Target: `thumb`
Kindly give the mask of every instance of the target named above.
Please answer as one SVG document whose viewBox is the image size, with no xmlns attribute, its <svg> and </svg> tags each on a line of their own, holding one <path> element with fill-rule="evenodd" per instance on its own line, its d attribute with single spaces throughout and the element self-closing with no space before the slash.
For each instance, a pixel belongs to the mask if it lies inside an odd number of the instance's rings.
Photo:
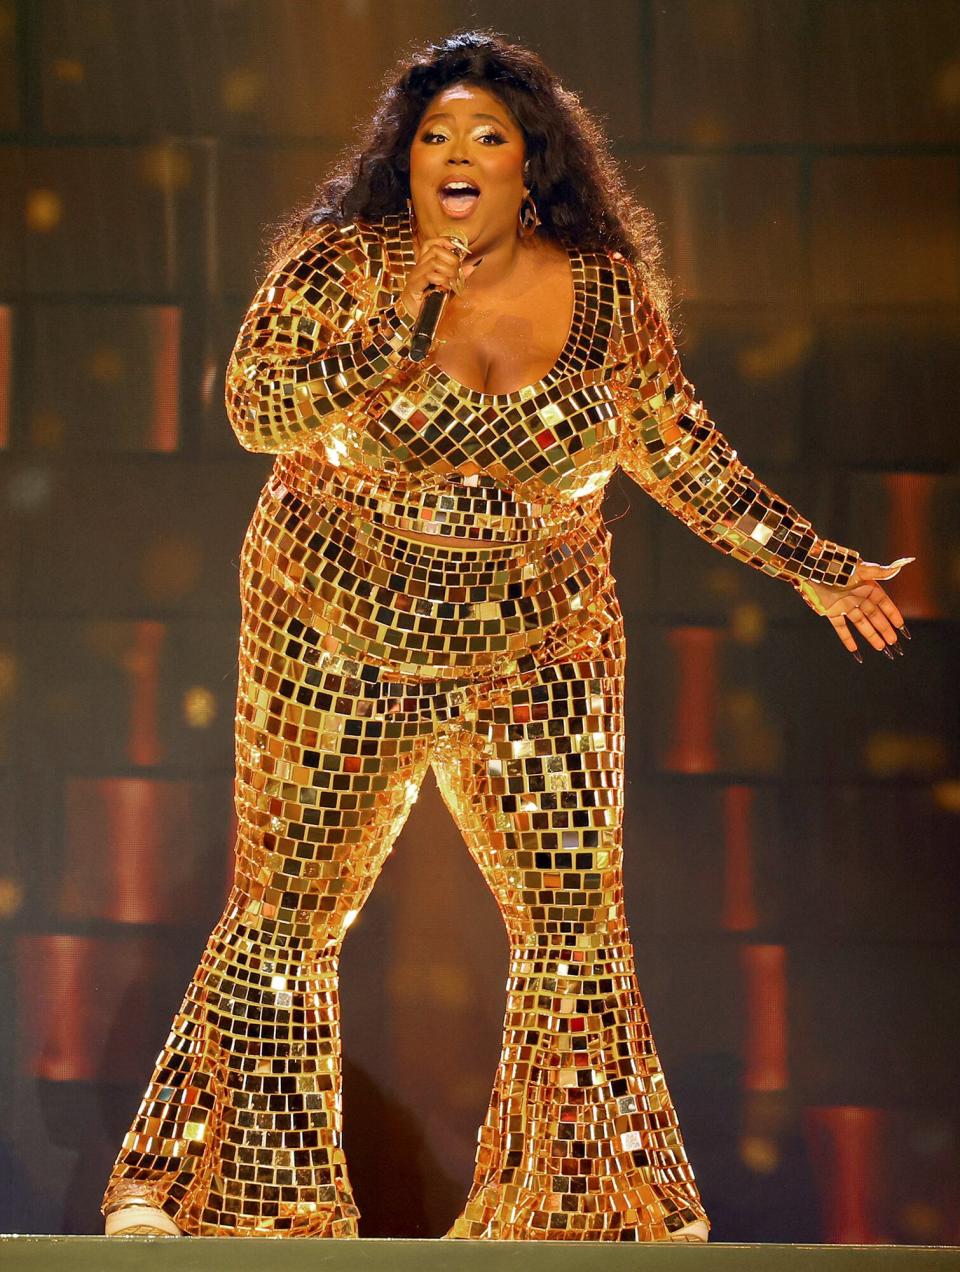
<svg viewBox="0 0 960 1272">
<path fill-rule="evenodd" d="M 895 577 L 900 571 L 904 565 L 913 562 L 916 558 L 911 556 L 897 559 L 888 565 L 882 565 L 870 562 L 861 562 L 861 573 L 863 577 L 889 579 Z"/>
</svg>

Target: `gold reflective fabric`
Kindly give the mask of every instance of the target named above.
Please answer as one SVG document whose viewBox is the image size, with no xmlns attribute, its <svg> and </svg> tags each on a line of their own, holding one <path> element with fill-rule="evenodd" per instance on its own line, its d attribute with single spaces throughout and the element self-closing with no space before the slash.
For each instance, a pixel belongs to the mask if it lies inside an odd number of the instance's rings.
<svg viewBox="0 0 960 1272">
<path fill-rule="evenodd" d="M 411 324 L 397 302 L 415 253 L 406 216 L 373 223 L 315 227 L 260 286 L 238 334 L 225 379 L 229 419 L 244 447 L 278 455 L 245 538 L 241 567 L 242 618 L 236 727 L 238 837 L 234 886 L 176 1018 L 105 1192 L 106 1213 L 139 1198 L 166 1211 L 186 1234 L 357 1237 L 359 1224 L 342 1147 L 338 961 L 345 933 L 369 894 L 429 767 L 501 910 L 511 945 L 502 1049 L 480 1135 L 471 1190 L 447 1237 L 656 1241 L 705 1216 L 640 995 L 623 902 L 624 633 L 600 508 L 604 487 L 618 464 L 705 540 L 759 569 L 788 579 L 846 580 L 859 556 L 815 535 L 808 522 L 742 465 L 695 398 L 636 267 L 617 255 L 571 251 L 576 301 L 572 328 L 553 368 L 539 383 L 510 393 L 482 393 L 404 355 Z"/>
</svg>

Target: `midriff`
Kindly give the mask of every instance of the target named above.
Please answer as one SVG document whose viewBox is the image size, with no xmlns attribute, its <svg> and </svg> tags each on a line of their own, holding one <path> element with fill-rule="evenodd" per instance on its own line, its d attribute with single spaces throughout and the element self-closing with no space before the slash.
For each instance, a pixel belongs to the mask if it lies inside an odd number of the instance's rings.
<svg viewBox="0 0 960 1272">
<path fill-rule="evenodd" d="M 439 544 L 446 546 L 476 547 L 481 544 L 477 539 L 460 536 L 446 536 L 403 530 L 403 537 L 434 545 Z M 507 544 L 511 541 L 497 541 L 497 547 L 502 543 Z M 517 542 L 515 546 L 522 547 L 522 543 Z"/>
</svg>

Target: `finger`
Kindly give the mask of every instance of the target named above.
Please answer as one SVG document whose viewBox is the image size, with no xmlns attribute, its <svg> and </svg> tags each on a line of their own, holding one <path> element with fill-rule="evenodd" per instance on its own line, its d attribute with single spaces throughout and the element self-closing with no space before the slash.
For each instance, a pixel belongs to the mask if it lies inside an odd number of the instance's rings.
<svg viewBox="0 0 960 1272">
<path fill-rule="evenodd" d="M 860 562 L 860 577 L 867 579 L 881 578 L 886 580 L 895 577 L 905 565 L 914 561 L 915 557 L 899 558 L 888 565 L 882 565 L 871 562 Z"/>
<path fill-rule="evenodd" d="M 880 605 L 868 597 L 861 601 L 858 607 L 860 611 L 873 626 L 886 643 L 894 643 L 897 638 L 892 625 Z"/>
<path fill-rule="evenodd" d="M 877 587 L 875 591 L 879 593 L 878 606 L 892 626 L 897 629 L 903 629 L 905 625 L 905 620 L 902 613 L 894 602 L 881 588 Z"/>
<path fill-rule="evenodd" d="M 426 283 L 432 284 L 446 290 L 455 290 L 457 278 L 457 271 L 440 268 L 434 268 L 427 272 Z"/>
<path fill-rule="evenodd" d="M 420 261 L 441 259 L 450 261 L 455 263 L 460 261 L 461 255 L 453 248 L 448 240 L 436 240 L 429 246 L 425 246 L 419 259 Z"/>
<path fill-rule="evenodd" d="M 843 645 L 852 653 L 862 660 L 855 640 L 847 625 L 843 615 L 830 617 L 830 621 L 838 637 Z"/>
<path fill-rule="evenodd" d="M 425 269 L 439 268 L 454 271 L 460 266 L 460 261 L 454 254 L 441 252 L 438 251 L 425 258 L 418 263 L 418 268 Z"/>
<path fill-rule="evenodd" d="M 446 235 L 442 235 L 422 240 L 421 245 L 421 251 L 424 252 L 431 248 L 439 246 L 449 250 L 453 250 L 451 238 Z"/>
<path fill-rule="evenodd" d="M 864 579 L 860 585 L 853 589 L 853 595 L 867 598 L 873 603 L 879 606 L 882 612 L 894 627 L 902 631 L 905 627 L 905 620 L 902 613 L 894 602 L 876 581 Z M 874 569 L 881 570 L 890 567 L 873 566 Z M 897 561 L 892 564 L 897 566 Z"/>
<path fill-rule="evenodd" d="M 893 601 L 884 592 L 882 600 L 879 603 L 882 610 L 894 628 L 901 630 L 905 628 L 905 619 L 902 613 Z"/>
<path fill-rule="evenodd" d="M 848 610 L 846 616 L 849 622 L 852 622 L 856 629 L 875 649 L 882 651 L 886 643 L 867 616 L 862 611 L 858 606 Z"/>
</svg>

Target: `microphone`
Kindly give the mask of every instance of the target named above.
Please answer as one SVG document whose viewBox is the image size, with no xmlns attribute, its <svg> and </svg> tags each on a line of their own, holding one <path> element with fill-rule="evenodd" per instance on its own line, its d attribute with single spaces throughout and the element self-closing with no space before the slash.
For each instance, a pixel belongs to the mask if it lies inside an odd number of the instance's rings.
<svg viewBox="0 0 960 1272">
<path fill-rule="evenodd" d="M 408 357 L 416 363 L 425 358 L 433 342 L 435 333 L 450 293 L 449 289 L 440 287 L 435 284 L 429 284 L 424 290 L 420 306 L 411 337 Z M 469 242 L 461 233 L 451 233 L 444 236 L 449 238 L 451 246 L 461 262 L 469 252 Z"/>
</svg>

